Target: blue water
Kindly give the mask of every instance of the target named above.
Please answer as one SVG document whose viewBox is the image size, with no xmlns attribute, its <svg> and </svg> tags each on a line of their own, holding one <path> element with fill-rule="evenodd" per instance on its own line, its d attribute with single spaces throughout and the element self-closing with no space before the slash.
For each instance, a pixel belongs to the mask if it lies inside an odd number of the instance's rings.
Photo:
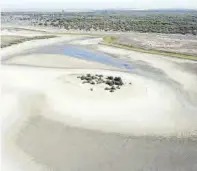
<svg viewBox="0 0 197 171">
<path fill-rule="evenodd" d="M 132 68 L 132 67 L 129 63 L 125 62 L 124 61 L 110 56 L 102 53 L 96 52 L 90 50 L 77 47 L 71 46 L 66 46 L 64 49 L 64 54 L 67 55 L 82 59 L 94 61 L 109 65 L 121 68 L 125 68 L 131 70 Z"/>
<path fill-rule="evenodd" d="M 42 48 L 38 50 L 37 48 L 36 52 L 38 53 L 42 53 L 57 54 L 63 54 L 74 57 L 86 60 L 93 61 L 101 63 L 112 66 L 130 70 L 134 68 L 130 64 L 125 61 L 100 52 L 97 52 L 92 50 L 77 46 L 60 44 L 61 45 L 51 46 L 47 46 Z"/>
</svg>

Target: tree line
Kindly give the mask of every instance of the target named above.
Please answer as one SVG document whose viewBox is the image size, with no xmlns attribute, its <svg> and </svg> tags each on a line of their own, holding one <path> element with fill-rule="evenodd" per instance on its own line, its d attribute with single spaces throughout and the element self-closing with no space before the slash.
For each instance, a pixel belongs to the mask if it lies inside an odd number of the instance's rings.
<svg viewBox="0 0 197 171">
<path fill-rule="evenodd" d="M 134 12 L 136 11 L 119 11 L 114 10 L 112 11 L 106 11 L 84 12 L 75 12 L 69 13 L 65 12 L 49 13 L 37 13 L 25 14 L 26 17 L 20 20 L 29 20 L 33 25 L 46 26 L 56 27 L 63 28 L 68 30 L 70 29 L 74 29 L 88 31 L 92 30 L 99 31 L 114 31 L 127 32 L 131 31 L 144 32 L 163 33 L 180 34 L 190 34 L 197 35 L 197 11 L 180 11 L 182 12 L 176 11 L 140 11 Z"/>
</svg>

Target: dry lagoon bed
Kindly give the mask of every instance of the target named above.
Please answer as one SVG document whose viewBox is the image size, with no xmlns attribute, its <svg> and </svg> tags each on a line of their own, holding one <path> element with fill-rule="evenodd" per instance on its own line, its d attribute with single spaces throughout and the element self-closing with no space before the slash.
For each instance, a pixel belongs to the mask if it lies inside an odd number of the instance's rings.
<svg viewBox="0 0 197 171">
<path fill-rule="evenodd" d="M 92 41 L 95 49 L 115 56 L 130 61 L 135 68 L 130 72 L 95 62 L 87 61 L 62 55 L 38 54 L 20 55 L 20 50 L 26 50 L 32 47 L 37 48 L 40 42 L 47 46 L 46 40 L 39 40 L 31 42 L 26 42 L 20 45 L 14 45 L 3 50 L 3 62 L 1 75 L 2 85 L 2 113 L 3 121 L 2 125 L 3 151 L 3 170 L 25 171 L 54 170 L 60 171 L 71 170 L 107 170 L 126 170 L 159 170 L 163 171 L 188 170 L 195 171 L 197 167 L 196 163 L 197 157 L 196 144 L 197 122 L 197 77 L 195 71 L 185 66 L 189 64 L 196 65 L 196 62 L 171 59 L 160 56 L 130 51 L 96 44 L 93 38 L 85 42 L 90 46 Z M 102 84 L 85 84 L 77 77 L 91 73 L 92 75 L 101 74 L 105 76 L 121 77 L 126 86 L 112 93 L 104 89 L 106 85 Z M 76 43 L 76 37 L 70 36 L 60 37 L 47 42 L 51 44 L 61 41 L 67 41 Z M 12 58 L 8 55 L 16 55 Z M 90 91 L 91 87 L 95 90 Z M 80 36 L 78 40 L 80 45 Z"/>
</svg>

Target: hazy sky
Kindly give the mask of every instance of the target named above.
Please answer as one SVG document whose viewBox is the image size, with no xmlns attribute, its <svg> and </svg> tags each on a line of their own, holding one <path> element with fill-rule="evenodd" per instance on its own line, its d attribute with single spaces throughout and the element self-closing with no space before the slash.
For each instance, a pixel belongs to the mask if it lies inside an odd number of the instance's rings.
<svg viewBox="0 0 197 171">
<path fill-rule="evenodd" d="M 193 9 L 197 9 L 197 0 L 3 0 L 3 2 L 1 2 L 1 9 L 15 9 L 34 10 L 36 9 L 51 10 L 55 9 L 58 10 L 65 9 L 63 10 L 70 9 L 101 9 L 114 8 L 145 9 L 166 8 L 182 8 Z"/>
</svg>

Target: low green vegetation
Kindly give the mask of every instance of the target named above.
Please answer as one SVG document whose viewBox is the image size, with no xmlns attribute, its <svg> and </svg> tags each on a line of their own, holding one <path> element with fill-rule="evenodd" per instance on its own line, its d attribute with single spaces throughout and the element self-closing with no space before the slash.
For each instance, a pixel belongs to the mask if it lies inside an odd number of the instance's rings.
<svg viewBox="0 0 197 171">
<path fill-rule="evenodd" d="M 129 45 L 118 44 L 117 42 L 119 38 L 117 37 L 119 36 L 106 36 L 102 39 L 104 40 L 103 44 L 110 46 L 121 48 L 122 48 L 135 51 L 144 53 L 148 53 L 161 55 L 174 57 L 179 58 L 194 60 L 197 60 L 197 56 L 188 55 L 184 54 L 175 53 L 164 51 L 157 50 L 151 49 L 150 50 L 144 49 Z"/>
<path fill-rule="evenodd" d="M 104 36 L 104 38 L 103 38 L 105 43 L 108 44 L 113 44 L 117 42 L 118 38 L 117 36 Z"/>
</svg>

